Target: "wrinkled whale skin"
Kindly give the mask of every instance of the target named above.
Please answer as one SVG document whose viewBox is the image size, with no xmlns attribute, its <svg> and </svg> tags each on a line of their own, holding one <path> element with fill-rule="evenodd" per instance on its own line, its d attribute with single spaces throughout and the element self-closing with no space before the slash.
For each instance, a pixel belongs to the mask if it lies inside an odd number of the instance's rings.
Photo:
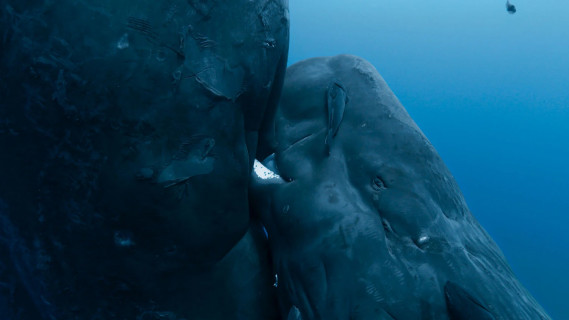
<svg viewBox="0 0 569 320">
<path fill-rule="evenodd" d="M 449 318 L 453 320 L 494 320 L 494 317 L 481 303 L 462 288 L 456 284 L 450 281 L 445 284 L 444 289 L 445 296 Z"/>
<path fill-rule="evenodd" d="M 8 0 L 0 2 L 0 162 L 2 166 L 0 185 L 0 319 L 272 319 L 277 316 L 266 242 L 261 227 L 251 221 L 248 200 L 248 181 L 263 120 L 279 99 L 287 60 L 289 29 L 288 0 L 57 0 Z"/>
<path fill-rule="evenodd" d="M 488 319 L 549 319 L 543 310 L 515 277 L 500 250 L 471 214 L 453 177 L 431 144 L 414 122 L 373 66 L 361 58 L 346 55 L 308 59 L 288 68 L 280 104 L 274 115 L 271 136 L 261 148 L 267 154 L 274 151 L 274 169 L 283 179 L 277 183 L 263 183 L 254 178 L 252 185 L 255 207 L 267 230 L 274 267 L 279 279 L 278 286 L 282 317 L 287 318 L 297 307 L 303 320 L 322 319 L 471 319 L 460 311 L 476 310 Z M 331 121 L 331 95 L 333 108 L 342 112 L 342 119 Z M 333 83 L 335 90 L 342 87 L 345 93 L 329 93 Z"/>
</svg>

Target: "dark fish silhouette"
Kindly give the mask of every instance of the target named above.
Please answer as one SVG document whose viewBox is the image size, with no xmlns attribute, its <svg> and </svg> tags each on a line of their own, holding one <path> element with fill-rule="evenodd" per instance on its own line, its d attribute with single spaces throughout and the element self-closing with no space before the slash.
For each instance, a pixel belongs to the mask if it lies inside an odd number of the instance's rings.
<svg viewBox="0 0 569 320">
<path fill-rule="evenodd" d="M 346 105 L 349 99 L 344 88 L 340 83 L 334 81 L 329 85 L 327 95 L 328 117 L 329 115 L 328 133 L 325 140 L 326 148 L 329 153 L 331 143 L 337 133 L 343 118 Z"/>
<path fill-rule="evenodd" d="M 506 8 L 508 12 L 508 13 L 513 14 L 517 12 L 515 11 L 517 11 L 515 6 L 508 1 L 510 0 L 507 0 L 506 4 Z"/>
</svg>

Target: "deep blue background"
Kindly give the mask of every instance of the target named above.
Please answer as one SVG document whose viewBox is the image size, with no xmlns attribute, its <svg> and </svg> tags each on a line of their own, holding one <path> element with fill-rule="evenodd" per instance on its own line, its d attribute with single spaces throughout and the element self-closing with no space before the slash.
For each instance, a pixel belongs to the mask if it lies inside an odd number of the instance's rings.
<svg viewBox="0 0 569 320">
<path fill-rule="evenodd" d="M 509 16 L 502 0 L 453 1 L 449 0 L 290 0 L 291 32 L 290 64 L 311 57 L 349 53 L 364 57 L 374 64 L 411 115 L 436 148 L 457 180 L 473 213 L 502 249 L 518 277 L 554 319 L 569 319 L 569 149 L 569 1 L 557 0 L 512 0 L 519 12 Z"/>
</svg>

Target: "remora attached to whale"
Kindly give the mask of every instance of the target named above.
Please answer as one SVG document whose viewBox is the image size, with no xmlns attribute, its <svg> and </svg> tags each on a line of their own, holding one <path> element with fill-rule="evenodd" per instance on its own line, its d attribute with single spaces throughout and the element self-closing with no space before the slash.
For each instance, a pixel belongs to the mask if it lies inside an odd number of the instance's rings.
<svg viewBox="0 0 569 320">
<path fill-rule="evenodd" d="M 549 319 L 545 312 L 515 277 L 500 250 L 471 214 L 453 177 L 431 144 L 414 122 L 373 66 L 358 57 L 343 55 L 335 57 L 315 58 L 298 63 L 288 68 L 281 102 L 261 150 L 263 156 L 275 152 L 263 162 L 274 174 L 254 175 L 252 186 L 255 208 L 267 229 L 274 267 L 279 279 L 279 293 L 282 315 L 306 319 L 472 319 Z"/>
</svg>

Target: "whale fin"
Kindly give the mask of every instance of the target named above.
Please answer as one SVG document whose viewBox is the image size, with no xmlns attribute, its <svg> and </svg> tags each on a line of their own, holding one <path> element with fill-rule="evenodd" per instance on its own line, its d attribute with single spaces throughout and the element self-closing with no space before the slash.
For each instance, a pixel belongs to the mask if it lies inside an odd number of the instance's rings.
<svg viewBox="0 0 569 320">
<path fill-rule="evenodd" d="M 487 308 L 482 305 L 478 300 L 471 295 L 464 289 L 457 284 L 449 281 L 445 284 L 444 288 L 445 298 L 450 320 L 494 320 L 494 317 Z"/>
<path fill-rule="evenodd" d="M 338 81 L 334 81 L 328 86 L 327 97 L 328 123 L 328 131 L 325 142 L 326 148 L 328 155 L 330 152 L 330 146 L 333 140 L 337 133 L 343 118 L 346 105 L 348 101 L 348 97 L 345 88 Z"/>
</svg>

